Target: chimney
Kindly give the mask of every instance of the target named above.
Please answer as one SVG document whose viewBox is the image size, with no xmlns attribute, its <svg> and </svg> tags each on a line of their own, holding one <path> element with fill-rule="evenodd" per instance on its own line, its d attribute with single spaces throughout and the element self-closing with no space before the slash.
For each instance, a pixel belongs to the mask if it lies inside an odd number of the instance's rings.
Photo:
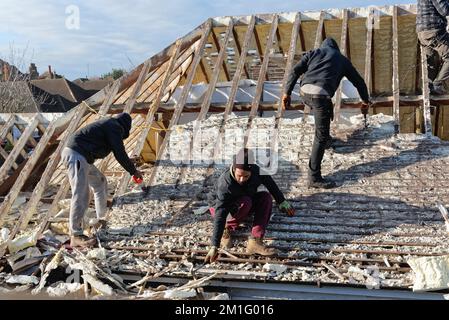
<svg viewBox="0 0 449 320">
<path fill-rule="evenodd" d="M 6 63 L 4 63 L 3 66 L 3 71 L 4 81 L 9 81 L 10 79 L 10 69 L 8 64 Z"/>
<path fill-rule="evenodd" d="M 53 75 L 51 67 L 51 65 L 48 66 L 48 70 L 50 78 L 51 79 L 53 79 Z"/>
<path fill-rule="evenodd" d="M 31 80 L 37 79 L 39 76 L 39 72 L 38 74 L 37 68 L 35 64 L 36 63 L 30 63 L 29 72 L 30 81 Z"/>
</svg>

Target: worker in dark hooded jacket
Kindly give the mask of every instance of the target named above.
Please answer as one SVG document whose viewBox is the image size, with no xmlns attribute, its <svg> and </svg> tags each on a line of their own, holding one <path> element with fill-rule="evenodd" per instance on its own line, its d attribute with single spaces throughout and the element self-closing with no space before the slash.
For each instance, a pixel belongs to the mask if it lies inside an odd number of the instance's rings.
<svg viewBox="0 0 449 320">
<path fill-rule="evenodd" d="M 107 202 L 107 182 L 106 178 L 94 165 L 95 159 L 103 159 L 112 151 L 116 159 L 125 170 L 136 177 L 142 179 L 142 173 L 137 170 L 127 154 L 124 145 L 123 140 L 129 136 L 132 122 L 131 116 L 127 113 L 122 113 L 114 118 L 103 119 L 92 123 L 80 129 L 70 137 L 67 144 L 62 153 L 62 160 L 68 171 L 68 177 L 72 192 L 69 222 L 69 228 L 71 236 L 71 246 L 92 246 L 96 243 L 95 238 L 89 238 L 83 234 L 83 219 L 89 204 L 89 186 L 93 188 L 94 193 L 95 207 L 98 221 L 96 228 L 106 228 Z"/>
<path fill-rule="evenodd" d="M 275 250 L 264 245 L 263 238 L 272 213 L 272 203 L 274 198 L 278 205 L 280 210 L 290 216 L 294 216 L 295 210 L 286 199 L 271 176 L 264 173 L 260 167 L 255 164 L 254 153 L 249 149 L 246 148 L 239 151 L 235 157 L 233 163 L 229 169 L 223 172 L 216 183 L 216 201 L 215 206 L 210 208 L 210 212 L 214 219 L 214 227 L 212 236 L 210 249 L 205 259 L 205 262 L 214 262 L 218 257 L 218 248 L 220 244 L 227 249 L 232 247 L 232 234 L 243 221 L 253 214 L 253 224 L 247 246 L 247 253 L 268 256 L 275 254 Z M 268 191 L 258 191 L 258 186 L 264 185 Z"/>
<path fill-rule="evenodd" d="M 315 136 L 309 163 L 308 178 L 309 182 L 308 186 L 315 188 L 332 188 L 336 186 L 335 182 L 323 179 L 321 172 L 321 164 L 325 150 L 331 141 L 330 132 L 330 121 L 333 120 L 333 105 L 331 100 L 340 84 L 343 77 L 346 77 L 357 89 L 362 101 L 362 111 L 366 113 L 369 106 L 369 96 L 366 84 L 363 79 L 354 67 L 348 58 L 341 54 L 338 45 L 334 39 L 330 38 L 326 38 L 323 42 L 320 48 L 305 53 L 299 62 L 290 73 L 283 97 L 282 98 L 284 108 L 290 106 L 291 100 L 291 94 L 299 77 L 304 74 L 300 84 L 300 94 L 305 104 L 314 110 L 315 126 Z"/>
</svg>

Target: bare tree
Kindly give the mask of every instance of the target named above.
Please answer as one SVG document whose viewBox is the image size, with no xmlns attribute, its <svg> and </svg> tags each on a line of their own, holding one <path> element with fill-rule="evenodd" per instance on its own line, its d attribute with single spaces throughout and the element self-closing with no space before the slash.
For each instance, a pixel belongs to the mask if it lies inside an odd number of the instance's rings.
<svg viewBox="0 0 449 320">
<path fill-rule="evenodd" d="M 29 65 L 27 57 L 28 47 L 27 45 L 25 49 L 21 50 L 16 49 L 12 43 L 9 49 L 9 57 L 7 62 L 0 58 L 0 71 L 1 75 L 0 82 L 0 113 L 39 112 L 41 104 L 45 103 L 56 104 L 56 101 L 47 93 L 42 90 L 38 90 L 31 85 L 30 80 L 30 74 L 21 72 L 20 70 L 25 70 L 26 66 Z"/>
</svg>

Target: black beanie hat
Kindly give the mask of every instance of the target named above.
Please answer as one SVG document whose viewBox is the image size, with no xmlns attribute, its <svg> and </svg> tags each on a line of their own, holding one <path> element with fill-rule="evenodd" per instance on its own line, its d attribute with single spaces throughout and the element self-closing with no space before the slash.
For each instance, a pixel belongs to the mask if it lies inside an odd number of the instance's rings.
<svg viewBox="0 0 449 320">
<path fill-rule="evenodd" d="M 234 157 L 233 162 L 233 167 L 247 171 L 251 171 L 252 168 L 254 164 L 255 163 L 254 158 L 252 151 L 246 148 L 242 148 Z"/>
</svg>

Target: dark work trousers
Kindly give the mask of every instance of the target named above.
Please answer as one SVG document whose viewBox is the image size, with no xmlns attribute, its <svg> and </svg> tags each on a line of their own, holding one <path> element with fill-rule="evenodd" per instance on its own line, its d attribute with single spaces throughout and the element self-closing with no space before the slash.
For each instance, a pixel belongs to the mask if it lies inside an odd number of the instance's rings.
<svg viewBox="0 0 449 320">
<path fill-rule="evenodd" d="M 256 193 L 253 197 L 245 196 L 239 198 L 236 202 L 237 211 L 231 214 L 231 218 L 226 221 L 226 227 L 232 231 L 235 231 L 239 225 L 241 223 L 252 213 L 254 213 L 254 217 L 251 235 L 255 238 L 263 238 L 271 216 L 272 210 L 272 197 L 270 193 L 265 191 L 261 191 Z M 210 212 L 213 217 L 215 216 L 215 209 L 210 207 Z"/>
<path fill-rule="evenodd" d="M 315 135 L 311 155 L 309 161 L 309 170 L 308 175 L 309 181 L 316 181 L 322 178 L 321 173 L 321 164 L 328 141 L 331 139 L 330 134 L 330 123 L 333 118 L 333 106 L 331 97 L 327 96 L 310 95 L 301 92 L 301 96 L 303 99 L 304 103 L 313 109 L 315 122 Z"/>
<path fill-rule="evenodd" d="M 444 85 L 445 80 L 449 79 L 449 33 L 444 29 L 437 29 L 418 32 L 418 37 L 419 41 L 423 47 L 423 51 L 427 58 L 429 75 L 429 80 L 432 81 L 434 86 L 440 86 Z M 438 68 L 438 63 L 441 59 L 441 68 Z"/>
</svg>

